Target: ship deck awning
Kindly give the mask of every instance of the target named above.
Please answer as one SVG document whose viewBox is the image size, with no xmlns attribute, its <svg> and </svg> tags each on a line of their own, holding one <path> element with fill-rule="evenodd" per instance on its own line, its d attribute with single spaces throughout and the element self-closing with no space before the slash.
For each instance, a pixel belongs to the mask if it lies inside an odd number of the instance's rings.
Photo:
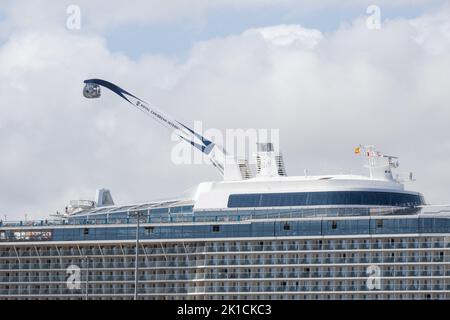
<svg viewBox="0 0 450 320">
<path fill-rule="evenodd" d="M 154 209 L 173 208 L 177 207 L 192 206 L 194 205 L 194 201 L 185 199 L 180 199 L 176 200 L 169 200 L 156 202 L 152 202 L 132 205 L 112 206 L 97 208 L 89 209 L 78 212 L 70 216 L 69 218 L 81 217 L 89 215 L 109 214 L 120 213 L 137 212 L 148 211 Z"/>
</svg>

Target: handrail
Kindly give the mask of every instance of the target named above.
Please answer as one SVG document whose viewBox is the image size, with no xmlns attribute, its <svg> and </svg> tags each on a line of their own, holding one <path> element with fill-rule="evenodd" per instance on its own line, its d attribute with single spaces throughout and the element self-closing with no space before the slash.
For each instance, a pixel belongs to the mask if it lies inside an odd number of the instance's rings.
<svg viewBox="0 0 450 320">
<path fill-rule="evenodd" d="M 217 213 L 208 215 L 206 212 L 184 213 L 173 214 L 173 213 L 154 215 L 151 214 L 143 215 L 142 218 L 147 224 L 156 223 L 191 223 L 214 222 L 243 222 L 251 220 L 268 219 L 316 218 L 323 218 L 369 216 L 374 217 L 378 216 L 387 217 L 393 215 L 404 215 L 415 216 L 419 213 L 426 214 L 421 212 L 421 208 L 406 208 L 390 207 L 372 208 L 349 207 L 345 208 L 335 208 L 293 209 L 284 211 L 279 209 L 275 212 L 270 210 L 254 210 L 218 211 Z M 10 221 L 0 221 L 0 228 L 31 227 L 75 226 L 80 225 L 136 224 L 136 218 L 129 217 L 123 218 L 116 218 L 112 215 L 105 218 L 88 217 L 82 219 L 75 217 L 71 217 L 64 219 L 50 220 Z M 440 210 L 439 214 L 446 213 L 450 213 L 450 210 Z M 436 214 L 435 211 L 429 214 Z"/>
</svg>

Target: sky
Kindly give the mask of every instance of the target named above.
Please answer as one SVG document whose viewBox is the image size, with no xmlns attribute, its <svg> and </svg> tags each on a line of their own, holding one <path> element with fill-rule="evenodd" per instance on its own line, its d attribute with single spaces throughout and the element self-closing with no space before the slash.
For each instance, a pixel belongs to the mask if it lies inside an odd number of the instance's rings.
<svg viewBox="0 0 450 320">
<path fill-rule="evenodd" d="M 87 100 L 82 96 L 83 80 L 90 78 L 104 78 L 118 84 L 188 124 L 201 119 L 204 129 L 278 129 L 288 175 L 302 175 L 305 169 L 311 174 L 350 173 L 364 174 L 363 160 L 353 154 L 353 147 L 359 144 L 374 144 L 382 151 L 400 157 L 399 174 L 413 172 L 417 181 L 406 184 L 406 188 L 422 192 L 430 204 L 450 204 L 450 137 L 448 124 L 450 119 L 450 93 L 448 82 L 450 71 L 450 1 L 425 0 L 369 1 L 308 0 L 188 1 L 102 1 L 0 0 L 0 219 L 44 218 L 67 205 L 70 199 L 93 199 L 96 188 L 110 188 L 116 203 L 138 203 L 177 195 L 203 181 L 221 180 L 214 168 L 205 164 L 177 165 L 170 159 L 175 143 L 167 131 L 124 104 L 121 99 L 105 92 L 101 100 Z M 380 10 L 380 29 L 368 28 L 368 5 L 376 5 Z M 76 5 L 80 12 L 80 28 L 69 28 L 67 23 L 73 16 L 66 11 L 70 5 Z"/>
</svg>

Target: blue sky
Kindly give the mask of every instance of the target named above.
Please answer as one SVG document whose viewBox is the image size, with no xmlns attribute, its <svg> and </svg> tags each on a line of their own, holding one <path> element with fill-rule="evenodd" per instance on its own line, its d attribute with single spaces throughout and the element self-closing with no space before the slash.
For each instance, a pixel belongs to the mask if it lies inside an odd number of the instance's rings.
<svg viewBox="0 0 450 320">
<path fill-rule="evenodd" d="M 206 15 L 197 20 L 188 17 L 167 21 L 160 21 L 152 23 L 124 23 L 107 29 L 104 34 L 107 40 L 109 48 L 113 51 L 122 52 L 134 59 L 138 59 L 142 54 L 160 54 L 178 58 L 184 58 L 194 43 L 218 37 L 223 37 L 234 34 L 238 34 L 248 29 L 281 24 L 299 24 L 306 28 L 317 29 L 325 33 L 333 32 L 343 23 L 350 23 L 357 18 L 366 15 L 367 4 L 357 6 L 335 6 L 318 9 L 304 9 L 298 8 L 294 10 L 290 7 L 281 6 L 270 8 L 243 9 L 230 8 L 210 10 Z M 398 18 L 412 18 L 440 6 L 444 1 L 435 1 L 431 4 L 381 6 L 382 20 L 386 20 Z"/>
</svg>

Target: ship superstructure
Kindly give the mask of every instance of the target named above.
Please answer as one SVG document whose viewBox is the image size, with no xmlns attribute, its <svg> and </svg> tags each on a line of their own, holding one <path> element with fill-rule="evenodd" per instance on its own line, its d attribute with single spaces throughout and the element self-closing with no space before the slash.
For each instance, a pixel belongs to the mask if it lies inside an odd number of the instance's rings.
<svg viewBox="0 0 450 320">
<path fill-rule="evenodd" d="M 399 160 L 375 150 L 374 146 L 358 146 L 354 152 L 365 157 L 369 171 L 367 176 L 357 175 L 287 176 L 282 154 L 275 151 L 272 143 L 259 143 L 256 158 L 256 169 L 254 174 L 245 158 L 227 161 L 231 157 L 225 150 L 181 123 L 161 113 L 149 104 L 111 83 L 95 79 L 86 81 L 85 97 L 100 97 L 100 87 L 106 87 L 172 130 L 177 130 L 181 138 L 200 151 L 211 156 L 211 161 L 224 178 L 220 181 L 202 183 L 181 197 L 139 204 L 116 205 L 108 189 L 99 189 L 94 200 L 74 201 L 64 210 L 64 214 L 53 219 L 27 222 L 3 222 L 0 228 L 0 299 L 311 299 L 450 299 L 450 207 L 426 204 L 422 194 L 405 189 L 403 180 L 394 175 Z"/>
</svg>

